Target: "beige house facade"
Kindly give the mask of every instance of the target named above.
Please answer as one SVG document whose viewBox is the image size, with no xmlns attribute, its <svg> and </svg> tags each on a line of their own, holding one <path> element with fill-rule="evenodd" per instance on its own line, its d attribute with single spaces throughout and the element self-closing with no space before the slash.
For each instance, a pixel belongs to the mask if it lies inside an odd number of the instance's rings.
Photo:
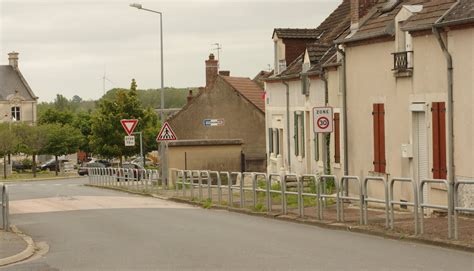
<svg viewBox="0 0 474 271">
<path fill-rule="evenodd" d="M 424 179 L 444 179 L 451 182 L 462 179 L 473 180 L 474 176 L 472 165 L 474 151 L 473 140 L 473 114 L 472 107 L 474 87 L 472 82 L 473 68 L 474 29 L 472 14 L 462 18 L 465 21 L 453 20 L 455 26 L 448 23 L 442 24 L 443 19 L 454 13 L 459 16 L 455 9 L 467 8 L 462 5 L 470 5 L 472 11 L 472 1 L 400 1 L 392 6 L 378 4 L 372 12 L 358 25 L 337 41 L 345 51 L 347 75 L 348 152 L 349 170 L 353 175 L 364 176 L 402 177 L 413 178 L 417 184 Z M 424 192 L 425 200 L 438 204 L 446 204 L 448 199 L 445 185 L 431 185 Z M 414 197 L 410 185 L 401 185 L 395 196 L 398 200 L 412 201 Z M 383 198 L 383 186 L 372 185 L 368 193 L 379 198 Z M 448 79 L 450 71 L 448 67 L 447 54 L 451 55 L 453 64 L 452 79 Z M 453 111 L 453 131 L 450 132 L 449 109 Z M 467 205 L 473 203 L 472 194 L 463 198 Z M 449 87 L 452 82 L 453 103 L 449 101 Z M 448 49 L 443 53 L 443 45 Z M 450 140 L 451 133 L 455 136 Z M 450 153 L 455 155 L 450 159 Z"/>
<path fill-rule="evenodd" d="M 13 122 L 20 121 L 28 123 L 36 123 L 37 115 L 37 98 L 25 79 L 19 69 L 18 58 L 19 54 L 15 52 L 12 52 L 8 54 L 9 65 L 0 65 L 0 122 Z"/>
</svg>

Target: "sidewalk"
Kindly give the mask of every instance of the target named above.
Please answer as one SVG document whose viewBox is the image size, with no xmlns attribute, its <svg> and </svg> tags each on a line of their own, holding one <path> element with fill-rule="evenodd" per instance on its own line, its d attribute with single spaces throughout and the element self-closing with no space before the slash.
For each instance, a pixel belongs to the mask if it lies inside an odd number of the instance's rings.
<svg viewBox="0 0 474 271">
<path fill-rule="evenodd" d="M 14 232 L 6 232 L 0 229 L 0 267 L 24 260 L 32 256 L 35 250 L 34 247 L 33 242 L 30 237 L 18 232 L 14 228 Z"/>
</svg>

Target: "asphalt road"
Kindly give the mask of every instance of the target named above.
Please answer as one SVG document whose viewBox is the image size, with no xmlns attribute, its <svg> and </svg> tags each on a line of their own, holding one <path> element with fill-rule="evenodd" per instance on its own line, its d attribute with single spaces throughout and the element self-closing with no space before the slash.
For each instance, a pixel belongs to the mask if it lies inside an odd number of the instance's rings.
<svg viewBox="0 0 474 271">
<path fill-rule="evenodd" d="M 152 198 L 136 196 L 124 193 L 81 186 L 85 179 L 28 183 L 10 187 L 12 222 L 36 241 L 49 246 L 48 252 L 29 261 L 5 268 L 5 270 L 292 270 L 458 270 L 474 270 L 474 255 L 469 253 L 348 232 L 330 230 L 288 222 L 279 221 L 223 211 L 202 209 Z"/>
</svg>

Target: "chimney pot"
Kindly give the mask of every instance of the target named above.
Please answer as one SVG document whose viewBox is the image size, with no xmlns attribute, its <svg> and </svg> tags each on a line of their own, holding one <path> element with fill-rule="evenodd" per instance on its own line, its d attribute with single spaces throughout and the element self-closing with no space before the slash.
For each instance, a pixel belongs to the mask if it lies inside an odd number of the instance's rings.
<svg viewBox="0 0 474 271">
<path fill-rule="evenodd" d="M 8 55 L 9 65 L 13 67 L 14 69 L 18 69 L 18 59 L 19 59 L 18 57 L 19 53 L 15 52 L 10 52 Z"/>
<path fill-rule="evenodd" d="M 351 11 L 350 9 L 351 15 L 351 30 L 354 31 L 358 30 L 359 28 L 360 19 L 364 17 L 372 7 L 376 4 L 377 0 L 350 0 L 351 2 Z"/>
<path fill-rule="evenodd" d="M 226 70 L 222 70 L 224 71 L 219 71 L 219 75 L 224 76 L 230 76 L 230 71 Z"/>
</svg>

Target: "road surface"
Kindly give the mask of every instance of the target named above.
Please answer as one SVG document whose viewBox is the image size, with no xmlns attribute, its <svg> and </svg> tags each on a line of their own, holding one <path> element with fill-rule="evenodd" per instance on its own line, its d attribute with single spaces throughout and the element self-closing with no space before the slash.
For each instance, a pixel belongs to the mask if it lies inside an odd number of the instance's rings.
<svg viewBox="0 0 474 271">
<path fill-rule="evenodd" d="M 85 179 L 26 183 L 10 186 L 12 222 L 29 235 L 43 247 L 38 256 L 26 262 L 5 268 L 7 270 L 298 270 L 474 270 L 474 255 L 470 253 L 411 243 L 348 232 L 332 230 L 217 210 L 207 210 L 153 198 L 132 195 L 125 193 L 83 186 Z"/>
</svg>

